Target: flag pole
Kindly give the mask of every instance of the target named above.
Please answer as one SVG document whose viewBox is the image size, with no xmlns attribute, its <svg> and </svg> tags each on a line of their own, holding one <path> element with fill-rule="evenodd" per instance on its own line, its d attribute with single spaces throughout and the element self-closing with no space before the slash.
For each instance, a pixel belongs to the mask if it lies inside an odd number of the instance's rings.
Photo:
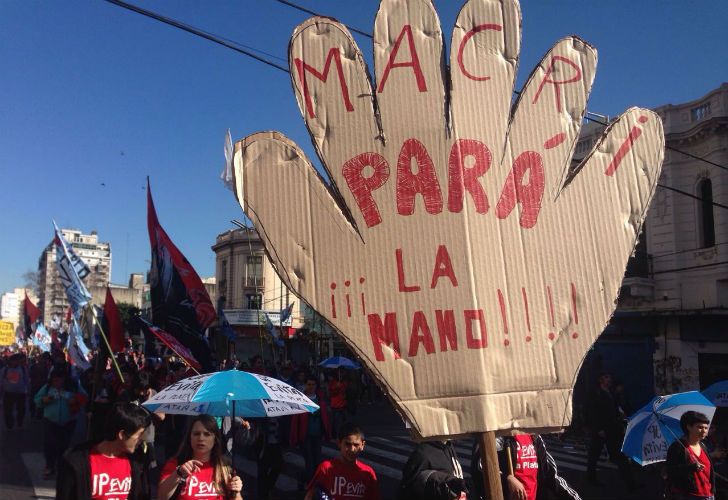
<svg viewBox="0 0 728 500">
<path fill-rule="evenodd" d="M 198 375 L 200 375 L 200 372 L 191 365 L 186 359 L 186 358 L 179 353 L 167 343 L 165 343 L 165 346 L 171 350 L 178 357 L 183 360 L 184 363 Z"/>
<path fill-rule="evenodd" d="M 110 357 L 119 377 L 121 382 L 123 383 L 125 382 L 119 366 L 106 335 L 100 322 L 97 316 L 95 309 L 93 305 L 91 305 L 90 309 L 95 322 L 98 327 L 105 344 L 110 354 Z"/>
</svg>

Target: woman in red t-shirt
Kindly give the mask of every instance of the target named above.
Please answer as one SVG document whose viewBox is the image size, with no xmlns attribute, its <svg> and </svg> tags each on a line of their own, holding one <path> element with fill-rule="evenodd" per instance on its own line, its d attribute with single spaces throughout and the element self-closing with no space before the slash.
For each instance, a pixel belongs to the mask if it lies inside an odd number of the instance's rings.
<svg viewBox="0 0 728 500">
<path fill-rule="evenodd" d="M 193 420 L 177 455 L 167 462 L 160 473 L 160 482 L 158 488 L 158 498 L 168 500 L 178 491 L 177 500 L 187 500 L 202 498 L 209 500 L 241 500 L 242 480 L 236 475 L 231 474 L 231 470 L 223 453 L 223 446 L 218 426 L 215 419 L 208 415 L 199 415 Z"/>
<path fill-rule="evenodd" d="M 715 494 L 715 482 L 713 465 L 710 457 L 702 441 L 707 436 L 710 422 L 706 415 L 693 411 L 688 411 L 681 416 L 680 425 L 684 434 L 682 438 L 676 441 L 669 447 L 667 455 L 667 470 L 669 483 L 673 498 L 697 500 L 702 499 L 713 499 Z"/>
</svg>

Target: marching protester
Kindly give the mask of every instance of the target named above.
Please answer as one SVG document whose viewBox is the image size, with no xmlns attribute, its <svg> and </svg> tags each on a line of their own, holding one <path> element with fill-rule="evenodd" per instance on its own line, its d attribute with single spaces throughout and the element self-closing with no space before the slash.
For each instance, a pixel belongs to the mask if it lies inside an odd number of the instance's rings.
<svg viewBox="0 0 728 500">
<path fill-rule="evenodd" d="M 707 437 L 710 421 L 705 414 L 694 411 L 687 411 L 680 417 L 680 426 L 683 432 L 683 436 L 671 444 L 667 453 L 667 473 L 668 489 L 674 500 L 712 500 L 716 493 L 716 483 L 714 465 L 706 446 L 701 441 Z"/>
<path fill-rule="evenodd" d="M 86 393 L 70 376 L 67 366 L 60 364 L 54 367 L 50 373 L 48 383 L 42 387 L 34 397 L 36 406 L 43 411 L 44 433 L 44 448 L 45 468 L 43 472 L 44 478 L 48 478 L 54 474 L 59 460 L 64 452 L 68 448 L 76 422 L 75 418 L 86 401 Z"/>
<path fill-rule="evenodd" d="M 462 468 L 452 441 L 430 441 L 419 443 L 408 459 L 403 471 L 398 493 L 398 500 L 448 500 L 466 498 L 468 490 L 464 477 Z"/>
<path fill-rule="evenodd" d="M 332 439 L 332 431 L 329 416 L 329 410 L 327 404 L 318 388 L 317 377 L 311 374 L 306 374 L 303 393 L 311 400 L 321 408 L 312 414 L 304 413 L 294 415 L 291 421 L 290 444 L 293 447 L 299 446 L 304 459 L 304 469 L 302 474 L 299 478 L 299 490 L 303 489 L 304 484 L 310 480 L 317 466 L 321 461 L 323 439 Z"/>
<path fill-rule="evenodd" d="M 339 427 L 347 420 L 347 396 L 346 398 L 348 384 L 343 375 L 344 371 L 342 367 L 336 370 L 336 376 L 331 376 L 328 385 L 328 394 L 330 406 L 332 414 L 332 425 L 335 432 L 338 432 Z"/>
<path fill-rule="evenodd" d="M 262 499 L 266 499 L 271 495 L 281 471 L 283 463 L 283 443 L 281 423 L 280 417 L 274 418 L 267 418 L 257 419 L 252 423 L 256 428 L 256 440 L 253 445 L 256 454 L 257 472 L 257 488 L 258 496 Z"/>
<path fill-rule="evenodd" d="M 22 427 L 25 415 L 26 405 L 26 401 L 29 385 L 29 376 L 27 367 L 23 364 L 24 358 L 22 353 L 17 353 L 10 356 L 7 366 L 0 369 L 0 392 L 2 396 L 5 424 L 7 430 L 12 430 L 15 426 Z"/>
<path fill-rule="evenodd" d="M 243 485 L 242 480 L 233 472 L 225 455 L 220 431 L 215 418 L 208 415 L 199 415 L 193 419 L 177 454 L 166 463 L 161 472 L 157 498 L 161 500 L 166 500 L 174 497 L 180 500 L 186 500 L 203 497 L 212 500 L 242 500 L 241 492 Z"/>
<path fill-rule="evenodd" d="M 548 451 L 544 442 L 540 435 L 536 434 L 517 433 L 513 436 L 498 437 L 496 443 L 503 495 L 506 500 L 534 500 L 541 499 L 570 500 L 580 500 L 580 496 L 558 473 L 556 462 Z M 479 444 L 476 443 L 473 448 L 471 464 L 471 476 L 473 483 L 474 499 L 485 499 L 483 484 L 483 471 Z"/>
<path fill-rule="evenodd" d="M 339 450 L 339 455 L 333 459 L 325 460 L 318 465 L 313 478 L 307 487 L 306 500 L 351 500 L 355 499 L 372 500 L 380 500 L 380 494 L 376 474 L 371 467 L 359 461 L 358 457 L 363 451 L 366 443 L 364 434 L 358 426 L 347 422 L 339 428 L 337 436 L 337 443 Z"/>
<path fill-rule="evenodd" d="M 151 498 L 150 486 L 145 465 L 142 458 L 135 453 L 145 430 L 152 422 L 148 411 L 133 403 L 116 403 L 108 414 L 104 431 L 103 440 L 97 444 L 85 443 L 71 449 L 65 454 L 60 462 L 56 484 L 56 500 L 92 500 L 110 498 L 121 498 L 129 500 L 145 500 Z"/>
<path fill-rule="evenodd" d="M 611 391 L 612 379 L 609 373 L 603 372 L 598 379 L 598 386 L 592 395 L 587 414 L 587 423 L 589 427 L 589 438 L 587 465 L 587 474 L 589 482 L 595 485 L 601 485 L 597 477 L 597 463 L 602 450 L 606 446 L 610 460 L 617 465 L 622 479 L 628 489 L 632 490 L 638 488 L 628 460 L 621 451 L 621 447 L 624 430 L 624 417 Z"/>
</svg>

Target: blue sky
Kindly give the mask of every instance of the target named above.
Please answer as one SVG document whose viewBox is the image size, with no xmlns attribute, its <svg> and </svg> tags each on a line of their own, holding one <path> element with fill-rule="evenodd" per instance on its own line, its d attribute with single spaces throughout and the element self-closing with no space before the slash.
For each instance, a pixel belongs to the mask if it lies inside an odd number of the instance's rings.
<svg viewBox="0 0 728 500">
<path fill-rule="evenodd" d="M 101 1 L 50 2 L 9 0 L 0 3 L 0 191 L 4 208 L 0 223 L 0 292 L 22 284 L 21 274 L 36 267 L 41 251 L 51 238 L 53 217 L 61 227 L 74 227 L 88 232 L 96 228 L 102 240 L 112 242 L 112 282 L 123 283 L 131 272 L 143 272 L 148 268 L 149 246 L 146 228 L 145 179 L 149 174 L 160 222 L 202 276 L 214 275 L 214 254 L 210 248 L 217 234 L 231 228 L 230 219 L 242 217 L 232 193 L 223 187 L 218 177 L 224 162 L 222 150 L 225 130 L 231 128 L 234 141 L 258 130 L 279 129 L 313 154 L 286 74 L 207 41 Z M 589 110 L 612 116 L 633 105 L 650 107 L 696 99 L 728 80 L 727 31 L 728 3 L 721 0 L 688 2 L 678 0 L 626 2 L 522 0 L 523 37 L 518 87 L 549 47 L 563 35 L 578 34 L 599 49 L 599 64 Z M 272 0 L 205 1 L 137 1 L 141 6 L 285 59 L 290 32 L 308 16 Z M 370 33 L 378 3 L 373 0 L 296 0 L 300 4 Z M 436 1 L 448 40 L 460 1 Z M 364 55 L 371 60 L 371 40 L 356 36 Z"/>
</svg>

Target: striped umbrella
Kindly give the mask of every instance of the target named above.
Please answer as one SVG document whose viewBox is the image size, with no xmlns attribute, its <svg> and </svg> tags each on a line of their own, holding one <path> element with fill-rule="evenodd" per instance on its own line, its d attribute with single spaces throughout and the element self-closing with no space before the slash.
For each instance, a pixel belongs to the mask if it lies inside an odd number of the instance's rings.
<svg viewBox="0 0 728 500">
<path fill-rule="evenodd" d="M 698 391 L 692 391 L 657 397 L 634 414 L 629 420 L 622 448 L 622 452 L 633 459 L 642 466 L 666 460 L 668 447 L 683 434 L 679 421 L 681 416 L 688 411 L 695 411 L 705 414 L 711 421 L 715 411 L 715 406 Z"/>
</svg>

